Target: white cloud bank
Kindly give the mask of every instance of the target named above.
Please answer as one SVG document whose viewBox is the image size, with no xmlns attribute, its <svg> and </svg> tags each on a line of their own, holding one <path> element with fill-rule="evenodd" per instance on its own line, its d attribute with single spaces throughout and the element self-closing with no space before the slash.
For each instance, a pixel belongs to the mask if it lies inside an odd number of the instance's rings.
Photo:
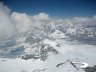
<svg viewBox="0 0 96 72">
<path fill-rule="evenodd" d="M 20 14 L 22 13 L 19 13 L 13 12 L 11 16 L 11 18 L 16 25 L 16 28 L 18 32 L 25 32 L 31 29 L 31 25 L 32 27 L 31 21 L 28 16 L 24 13 Z"/>
<path fill-rule="evenodd" d="M 35 26 L 40 27 L 41 27 L 41 25 L 45 22 L 43 21 L 47 21 L 48 24 L 48 20 L 50 25 L 50 19 L 53 19 L 55 24 L 56 21 L 57 23 L 58 24 L 62 23 L 64 24 L 68 24 L 72 25 L 76 24 L 87 25 L 96 25 L 96 15 L 90 18 L 88 17 L 76 17 L 72 19 L 58 19 L 56 20 L 50 17 L 48 14 L 44 13 L 40 13 L 36 15 L 32 16 L 30 16 L 24 13 L 20 13 L 16 12 L 11 13 L 11 10 L 6 6 L 0 2 L 0 42 L 5 40 L 6 39 L 7 39 L 13 35 L 17 32 L 18 33 L 26 32 L 32 29 L 32 27 L 37 27 Z"/>
<path fill-rule="evenodd" d="M 11 22 L 10 16 L 10 12 L 11 12 L 9 8 L 6 6 L 4 6 L 0 1 L 0 41 L 2 41 L 12 36 L 14 32 L 15 28 L 12 21 Z"/>
<path fill-rule="evenodd" d="M 49 15 L 44 13 L 39 13 L 38 15 L 30 16 L 26 15 L 28 14 L 22 13 L 13 12 L 11 15 L 11 18 L 14 23 L 15 23 L 16 27 L 16 31 L 20 33 L 22 32 L 26 32 L 32 29 L 32 27 L 39 27 L 40 28 L 43 22 L 49 20 Z"/>
</svg>

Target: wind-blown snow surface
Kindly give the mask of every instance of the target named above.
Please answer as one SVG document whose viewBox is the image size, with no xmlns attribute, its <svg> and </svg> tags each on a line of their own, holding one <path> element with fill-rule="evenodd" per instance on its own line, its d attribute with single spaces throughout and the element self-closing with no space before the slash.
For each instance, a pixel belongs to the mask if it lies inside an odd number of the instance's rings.
<svg viewBox="0 0 96 72">
<path fill-rule="evenodd" d="M 61 64 L 67 60 L 69 60 L 73 62 L 77 62 L 88 63 L 89 67 L 90 66 L 96 65 L 96 22 L 96 18 L 95 14 L 93 17 L 76 17 L 72 19 L 57 19 L 51 18 L 48 14 L 44 13 L 40 13 L 36 15 L 30 16 L 24 13 L 13 12 L 8 8 L 1 3 L 0 4 L 0 47 L 0 72 L 43 72 L 67 72 L 71 71 L 72 72 L 76 72 L 77 70 L 69 63 L 64 64 L 58 67 L 56 67 L 57 65 L 61 63 Z M 80 71 L 83 72 L 82 68 Z M 80 68 L 81 66 L 82 65 L 78 66 Z"/>
</svg>

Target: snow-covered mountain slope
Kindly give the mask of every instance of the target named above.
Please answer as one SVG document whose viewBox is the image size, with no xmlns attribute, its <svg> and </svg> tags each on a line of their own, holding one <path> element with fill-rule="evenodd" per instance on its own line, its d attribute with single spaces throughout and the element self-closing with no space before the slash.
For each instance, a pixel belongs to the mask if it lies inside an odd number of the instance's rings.
<svg viewBox="0 0 96 72">
<path fill-rule="evenodd" d="M 95 53 L 96 55 L 96 28 L 91 26 L 83 26 L 79 24 L 67 24 L 60 22 L 61 23 L 54 21 L 56 20 L 47 20 L 49 21 L 44 20 L 40 27 L 42 28 L 35 27 L 31 28 L 33 29 L 25 33 L 18 34 L 18 35 L 11 38 L 4 42 L 0 43 L 0 72 L 36 72 L 36 69 L 37 71 L 37 72 L 67 72 L 71 71 L 72 72 L 76 72 L 76 69 L 69 63 L 64 64 L 57 68 L 56 69 L 56 65 L 61 63 L 67 60 L 68 59 L 73 60 L 77 59 L 81 59 L 81 61 L 79 62 L 85 63 L 86 62 L 90 65 L 88 66 L 92 66 L 95 64 L 96 58 Z M 40 71 L 38 71 L 38 70 L 42 70 Z M 80 71 L 83 72 L 83 71 L 84 70 Z"/>
<path fill-rule="evenodd" d="M 57 30 L 56 29 L 54 33 L 53 31 L 50 35 L 49 33 L 49 37 L 51 37 L 57 39 L 58 38 L 59 39 L 66 38 L 65 34 L 61 31 Z"/>
</svg>

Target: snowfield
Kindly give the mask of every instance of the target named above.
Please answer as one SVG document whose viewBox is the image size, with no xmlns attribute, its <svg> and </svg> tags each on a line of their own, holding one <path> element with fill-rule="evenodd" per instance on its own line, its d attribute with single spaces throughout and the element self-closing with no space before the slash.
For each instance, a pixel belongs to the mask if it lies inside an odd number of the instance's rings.
<svg viewBox="0 0 96 72">
<path fill-rule="evenodd" d="M 69 59 L 74 62 L 75 61 L 79 61 L 83 63 L 85 62 L 86 64 L 86 62 L 90 65 L 88 66 L 92 66 L 96 64 L 95 61 L 96 61 L 95 54 L 94 56 L 96 49 L 96 47 L 91 45 L 89 45 L 85 44 L 87 45 L 80 44 L 82 45 L 74 44 L 75 45 L 68 43 L 70 42 L 63 41 L 62 45 L 59 45 L 62 47 L 56 47 L 56 43 L 57 44 L 56 42 L 61 42 L 60 40 L 56 40 L 55 42 L 48 41 L 50 40 L 44 40 L 44 42 L 45 44 L 49 44 L 57 50 L 59 51 L 59 54 L 57 55 L 52 55 L 50 52 L 49 55 L 48 59 L 44 60 L 46 61 L 41 61 L 40 59 L 36 60 L 32 59 L 24 60 L 19 58 L 13 59 L 0 58 L 0 72 L 70 72 L 68 71 L 72 72 L 76 72 L 77 70 L 69 63 L 64 64 L 58 67 L 55 66 L 58 64 L 64 62 Z M 85 72 L 82 69 L 78 72 Z M 81 64 L 79 67 L 79 69 L 81 65 L 82 66 Z M 47 41 L 47 43 L 45 42 Z M 78 46 L 78 50 L 77 48 Z"/>
</svg>

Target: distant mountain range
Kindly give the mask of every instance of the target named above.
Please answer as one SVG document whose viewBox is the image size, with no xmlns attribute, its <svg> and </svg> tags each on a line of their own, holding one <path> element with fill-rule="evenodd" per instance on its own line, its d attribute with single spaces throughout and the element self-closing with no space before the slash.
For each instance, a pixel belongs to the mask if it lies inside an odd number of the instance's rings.
<svg viewBox="0 0 96 72">
<path fill-rule="evenodd" d="M 55 54 L 60 53 L 54 48 L 55 46 L 60 47 L 60 43 L 58 43 L 54 45 L 54 43 L 56 43 L 56 41 L 55 40 L 77 41 L 77 42 L 82 44 L 82 43 L 85 43 L 85 44 L 96 45 L 96 29 L 95 28 L 96 26 L 91 26 L 92 25 L 84 27 L 82 25 L 79 24 L 64 24 L 64 23 L 60 23 L 59 25 L 58 22 L 56 22 L 52 20 L 49 20 L 47 21 L 46 20 L 42 22 L 43 24 L 41 25 L 40 29 L 39 27 L 34 27 L 32 28 L 33 29 L 25 33 L 19 34 L 18 36 L 15 36 L 15 37 L 11 38 L 4 42 L 3 43 L 0 43 L 0 55 L 1 57 L 16 58 L 16 57 L 20 57 L 24 59 L 27 59 L 27 58 L 30 59 L 30 58 L 36 58 L 37 59 L 39 58 L 43 55 L 47 56 L 47 55 L 49 52 L 54 52 Z M 52 46 L 52 42 L 54 46 Z M 47 39 L 47 42 L 45 41 Z M 44 41 L 46 42 L 44 43 Z"/>
</svg>

